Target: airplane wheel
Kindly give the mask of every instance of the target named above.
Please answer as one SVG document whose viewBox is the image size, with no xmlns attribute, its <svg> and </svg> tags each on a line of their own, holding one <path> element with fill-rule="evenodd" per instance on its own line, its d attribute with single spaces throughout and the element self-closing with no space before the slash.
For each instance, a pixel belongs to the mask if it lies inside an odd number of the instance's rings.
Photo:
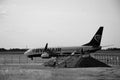
<svg viewBox="0 0 120 80">
<path fill-rule="evenodd" d="M 33 60 L 33 57 L 31 57 L 31 60 Z"/>
</svg>

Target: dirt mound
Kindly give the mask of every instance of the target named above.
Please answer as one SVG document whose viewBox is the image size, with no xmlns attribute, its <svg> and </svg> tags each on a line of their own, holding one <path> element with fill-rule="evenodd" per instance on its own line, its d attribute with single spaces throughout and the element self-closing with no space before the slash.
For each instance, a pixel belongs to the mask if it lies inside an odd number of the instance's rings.
<svg viewBox="0 0 120 80">
<path fill-rule="evenodd" d="M 57 63 L 54 63 L 54 60 L 49 60 L 48 62 L 44 63 L 44 66 L 54 67 L 65 68 L 73 68 L 86 67 L 110 67 L 110 66 L 90 56 L 88 57 L 80 57 L 82 56 L 78 57 L 74 56 L 70 56 L 68 57 L 67 57 L 62 60 L 61 61 L 60 57 L 58 61 L 57 59 Z"/>
<path fill-rule="evenodd" d="M 79 60 L 76 65 L 75 67 L 110 67 L 110 66 L 94 58 L 90 56 L 88 57 L 83 57 L 80 59 Z"/>
</svg>

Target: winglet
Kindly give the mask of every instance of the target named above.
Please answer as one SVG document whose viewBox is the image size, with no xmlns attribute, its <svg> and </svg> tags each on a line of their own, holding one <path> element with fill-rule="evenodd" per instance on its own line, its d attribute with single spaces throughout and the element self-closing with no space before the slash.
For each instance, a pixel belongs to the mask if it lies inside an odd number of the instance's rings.
<svg viewBox="0 0 120 80">
<path fill-rule="evenodd" d="M 46 51 L 48 47 L 48 43 L 46 43 L 46 45 L 44 49 L 44 51 Z"/>
</svg>

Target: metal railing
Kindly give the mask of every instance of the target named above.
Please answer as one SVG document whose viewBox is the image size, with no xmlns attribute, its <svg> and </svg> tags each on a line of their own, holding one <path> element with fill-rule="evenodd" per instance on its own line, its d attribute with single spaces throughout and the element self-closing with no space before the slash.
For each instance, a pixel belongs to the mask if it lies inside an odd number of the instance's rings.
<svg viewBox="0 0 120 80">
<path fill-rule="evenodd" d="M 34 58 L 32 61 L 31 59 L 26 57 L 27 56 L 21 55 L 0 55 L 0 64 L 20 64 L 33 63 L 43 63 L 49 60 L 50 59 L 41 59 L 40 57 Z M 120 55 L 111 55 L 99 54 L 95 54 L 91 56 L 94 57 L 94 58 L 99 60 L 107 64 L 112 65 L 116 65 L 120 66 Z"/>
</svg>

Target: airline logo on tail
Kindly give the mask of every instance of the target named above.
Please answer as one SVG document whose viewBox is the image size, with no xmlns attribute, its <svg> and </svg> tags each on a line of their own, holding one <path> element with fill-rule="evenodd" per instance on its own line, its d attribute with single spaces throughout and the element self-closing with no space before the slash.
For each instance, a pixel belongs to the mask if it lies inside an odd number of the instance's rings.
<svg viewBox="0 0 120 80">
<path fill-rule="evenodd" d="M 99 44 L 101 37 L 101 35 L 95 35 L 94 38 Z"/>
</svg>

